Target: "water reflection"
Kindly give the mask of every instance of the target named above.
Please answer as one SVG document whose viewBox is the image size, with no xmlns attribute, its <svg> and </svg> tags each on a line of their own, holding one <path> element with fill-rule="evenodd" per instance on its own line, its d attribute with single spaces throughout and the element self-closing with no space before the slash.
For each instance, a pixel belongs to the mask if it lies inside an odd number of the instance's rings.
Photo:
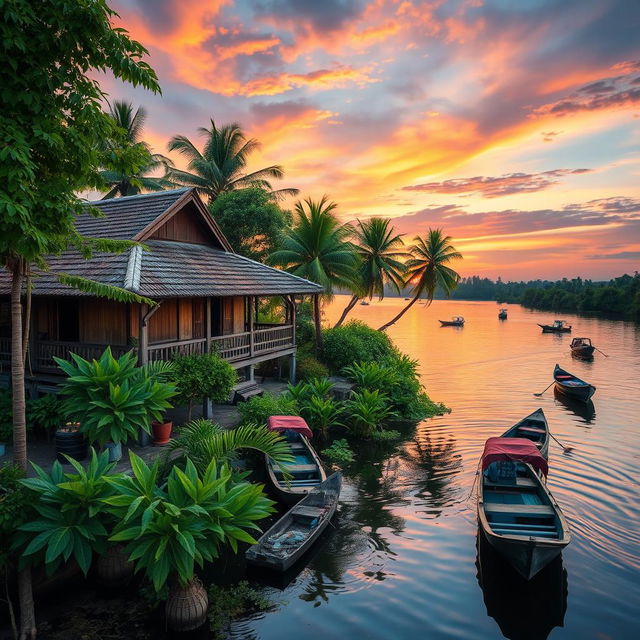
<svg viewBox="0 0 640 640">
<path fill-rule="evenodd" d="M 483 592 L 483 596 L 488 616 L 495 619 L 504 637 L 513 640 L 546 640 L 553 628 L 563 626 L 567 605 L 567 573 L 563 566 L 562 556 L 558 557 L 529 581 L 523 579 L 488 543 L 479 528 L 477 536 L 477 557 L 476 562 L 478 582 Z"/>
<path fill-rule="evenodd" d="M 585 403 L 569 398 L 560 392 L 554 387 L 554 396 L 556 401 L 565 409 L 567 413 L 573 414 L 581 419 L 584 424 L 590 424 L 594 421 L 596 413 L 594 404 L 592 399 Z"/>
</svg>

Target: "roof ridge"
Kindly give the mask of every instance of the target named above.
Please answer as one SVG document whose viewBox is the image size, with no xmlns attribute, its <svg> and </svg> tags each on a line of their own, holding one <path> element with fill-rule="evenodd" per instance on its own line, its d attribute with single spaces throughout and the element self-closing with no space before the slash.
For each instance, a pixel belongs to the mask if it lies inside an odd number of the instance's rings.
<svg viewBox="0 0 640 640">
<path fill-rule="evenodd" d="M 100 206 L 100 204 L 118 201 L 118 202 L 126 200 L 146 198 L 171 194 L 183 193 L 193 188 L 191 187 L 181 187 L 181 188 L 166 190 L 141 194 L 137 194 L 129 196 L 124 196 L 105 199 L 88 201 L 83 204 L 87 205 Z"/>
</svg>

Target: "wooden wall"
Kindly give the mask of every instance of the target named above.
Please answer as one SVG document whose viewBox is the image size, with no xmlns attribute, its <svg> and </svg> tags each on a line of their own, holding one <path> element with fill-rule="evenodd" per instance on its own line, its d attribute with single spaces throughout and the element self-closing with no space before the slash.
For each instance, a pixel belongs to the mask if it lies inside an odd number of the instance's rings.
<svg viewBox="0 0 640 640">
<path fill-rule="evenodd" d="M 149 237 L 153 239 L 170 240 L 199 244 L 204 244 L 219 247 L 221 246 L 201 217 L 195 206 L 190 203 L 170 218 Z"/>
<path fill-rule="evenodd" d="M 149 319 L 148 330 L 150 344 L 164 342 L 201 338 L 205 337 L 205 299 L 198 299 L 187 298 L 183 299 L 172 299 L 164 300 L 158 309 Z"/>
<path fill-rule="evenodd" d="M 97 300 L 82 299 L 79 306 L 80 322 L 79 341 L 83 343 L 95 344 L 128 345 L 128 312 L 126 304 L 101 299 Z"/>
</svg>

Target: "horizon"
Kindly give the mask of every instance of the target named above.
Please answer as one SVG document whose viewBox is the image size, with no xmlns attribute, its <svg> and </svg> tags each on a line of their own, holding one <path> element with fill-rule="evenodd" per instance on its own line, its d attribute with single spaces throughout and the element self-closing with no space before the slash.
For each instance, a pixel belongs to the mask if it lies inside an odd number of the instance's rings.
<svg viewBox="0 0 640 640">
<path fill-rule="evenodd" d="M 116 22 L 150 50 L 149 62 L 159 74 L 162 97 L 101 77 L 110 100 L 123 99 L 146 107 L 149 117 L 143 136 L 155 152 L 165 153 L 170 136 L 181 133 L 199 144 L 198 127 L 237 121 L 263 148 L 251 158 L 249 170 L 269 164 L 282 164 L 286 176 L 273 187 L 300 187 L 302 197 L 329 194 L 344 222 L 376 215 L 390 217 L 408 241 L 431 226 L 442 227 L 465 258 L 455 266 L 463 277 L 478 276 L 512 281 L 571 278 L 607 280 L 636 271 L 640 262 L 640 193 L 637 186 L 640 132 L 640 44 L 633 32 L 640 18 L 640 6 L 619 0 L 580 2 L 525 0 L 514 9 L 502 0 L 441 2 L 266 0 L 262 1 L 200 0 L 187 4 L 172 0 L 116 0 L 110 4 L 122 16 Z"/>
</svg>

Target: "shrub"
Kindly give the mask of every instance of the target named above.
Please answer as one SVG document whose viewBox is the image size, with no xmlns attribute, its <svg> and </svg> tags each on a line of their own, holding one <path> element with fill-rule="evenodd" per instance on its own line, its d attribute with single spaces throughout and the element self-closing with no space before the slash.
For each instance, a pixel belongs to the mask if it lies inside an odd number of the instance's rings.
<svg viewBox="0 0 640 640">
<path fill-rule="evenodd" d="M 385 422 L 397 415 L 389 405 L 388 398 L 377 390 L 373 391 L 363 389 L 362 391 L 353 393 L 351 397 L 345 404 L 348 417 L 347 424 L 356 436 L 369 437 L 376 429 L 381 430 Z"/>
<path fill-rule="evenodd" d="M 336 373 L 355 362 L 377 362 L 393 353 L 393 345 L 386 333 L 378 331 L 359 321 L 351 321 L 341 327 L 328 329 L 323 332 L 323 342 L 322 359 L 332 372 Z"/>
<path fill-rule="evenodd" d="M 341 371 L 346 378 L 354 383 L 357 389 L 366 389 L 370 391 L 378 390 L 389 393 L 394 386 L 398 383 L 399 374 L 390 366 L 386 365 L 382 365 L 376 362 L 359 362 L 345 368 Z"/>
<path fill-rule="evenodd" d="M 308 399 L 311 394 L 309 383 L 305 381 L 301 381 L 296 384 L 288 384 L 285 396 L 300 406 Z"/>
<path fill-rule="evenodd" d="M 343 465 L 348 464 L 354 461 L 355 455 L 345 439 L 334 440 L 331 446 L 321 451 L 322 454 L 332 462 Z"/>
<path fill-rule="evenodd" d="M 203 400 L 207 398 L 216 403 L 226 403 L 237 380 L 237 374 L 231 365 L 214 353 L 183 356 L 178 356 L 172 361 L 173 365 L 172 380 L 176 383 L 178 394 L 175 401 L 179 404 L 188 406 L 187 420 L 190 421 L 194 402 Z"/>
<path fill-rule="evenodd" d="M 61 385 L 60 394 L 64 396 L 63 409 L 66 416 L 81 423 L 80 429 L 90 441 L 103 445 L 109 441 L 117 443 L 124 442 L 129 438 L 137 438 L 140 429 L 149 432 L 151 419 L 160 420 L 165 409 L 172 406 L 167 400 L 175 395 L 174 385 L 162 381 L 172 366 L 164 362 L 154 362 L 142 367 L 137 367 L 137 358 L 131 351 L 116 359 L 108 346 L 99 359 L 90 362 L 75 354 L 71 354 L 72 362 L 58 358 L 53 358 L 68 377 Z"/>
<path fill-rule="evenodd" d="M 297 360 L 297 376 L 299 380 L 307 380 L 315 378 L 325 378 L 329 376 L 329 371 L 328 367 L 317 359 L 313 354 L 304 351 L 300 351 Z"/>
<path fill-rule="evenodd" d="M 25 473 L 14 464 L 5 464 L 0 467 L 0 567 L 4 566 L 11 557 L 10 547 L 12 537 L 17 527 L 21 525 L 29 516 L 32 508 L 33 498 L 21 483 Z"/>
<path fill-rule="evenodd" d="M 49 435 L 64 423 L 63 403 L 57 395 L 53 394 L 48 394 L 27 402 L 27 421 L 30 427 L 38 429 Z"/>
<path fill-rule="evenodd" d="M 301 413 L 312 429 L 321 433 L 326 436 L 331 426 L 344 426 L 340 420 L 343 413 L 343 409 L 342 405 L 331 398 L 324 397 L 317 395 L 312 395 L 301 408 Z"/>
<path fill-rule="evenodd" d="M 210 604 L 208 614 L 210 625 L 210 629 L 214 634 L 216 638 L 225 631 L 234 620 L 258 612 L 263 612 L 271 609 L 275 606 L 257 590 L 249 586 L 248 582 L 242 581 L 237 584 L 225 587 L 211 584 L 208 591 Z"/>
<path fill-rule="evenodd" d="M 308 391 L 310 395 L 325 398 L 329 396 L 330 392 L 333 387 L 333 383 L 327 378 L 319 379 L 321 378 L 314 378 L 316 379 L 309 380 L 307 384 L 308 386 Z"/>
<path fill-rule="evenodd" d="M 383 431 L 373 431 L 371 434 L 371 438 L 376 441 L 381 442 L 385 442 L 398 440 L 402 438 L 402 434 L 396 430 L 385 430 Z"/>
<path fill-rule="evenodd" d="M 252 397 L 246 401 L 238 404 L 238 409 L 240 413 L 243 424 L 251 424 L 263 426 L 267 426 L 267 419 L 273 415 L 298 415 L 299 412 L 297 403 L 288 395 L 278 395 L 270 393 L 264 393 L 263 395 Z"/>
<path fill-rule="evenodd" d="M 107 530 L 105 526 L 110 519 L 104 502 L 113 492 L 106 480 L 116 463 L 108 463 L 108 452 L 104 451 L 98 456 L 92 448 L 90 462 L 85 470 L 79 462 L 67 457 L 77 473 L 65 473 L 60 463 L 55 461 L 50 474 L 33 463 L 37 477 L 21 480 L 22 484 L 30 490 L 30 497 L 38 514 L 36 518 L 19 526 L 15 536 L 14 549 L 22 549 L 22 562 L 43 561 L 49 575 L 72 556 L 86 576 L 91 565 L 93 553 L 104 553 L 107 545 Z"/>
</svg>

